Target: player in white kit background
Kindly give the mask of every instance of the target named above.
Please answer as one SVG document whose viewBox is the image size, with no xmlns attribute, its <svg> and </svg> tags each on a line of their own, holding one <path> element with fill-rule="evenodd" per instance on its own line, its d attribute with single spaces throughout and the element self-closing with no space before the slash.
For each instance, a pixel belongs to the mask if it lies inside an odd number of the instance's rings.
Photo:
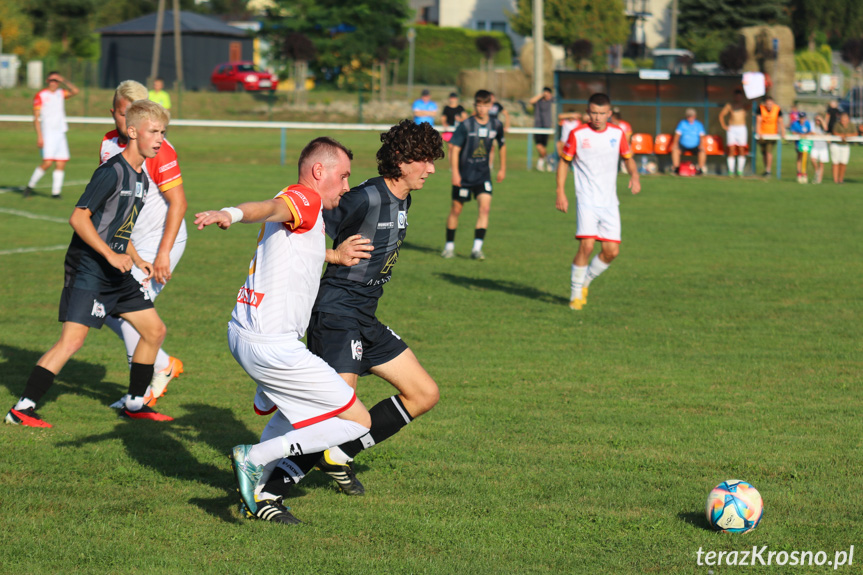
<svg viewBox="0 0 863 575">
<path fill-rule="evenodd" d="M 245 513 L 249 517 L 289 524 L 299 522 L 282 503 L 281 497 L 260 491 L 273 469 L 282 458 L 325 450 L 368 433 L 371 421 L 368 411 L 357 398 L 354 390 L 323 360 L 310 352 L 300 340 L 305 334 L 317 294 L 324 261 L 351 266 L 368 257 L 369 241 L 355 234 L 335 249 L 327 249 L 322 209 L 334 209 L 349 186 L 352 154 L 346 147 L 329 138 L 317 138 L 308 144 L 299 157 L 299 182 L 282 190 L 272 199 L 196 214 L 195 224 L 201 229 L 214 223 L 225 230 L 237 222 L 262 224 L 246 281 L 240 289 L 228 329 L 229 348 L 237 361 L 257 385 L 254 404 L 256 412 L 263 415 L 275 412 L 262 434 L 260 444 L 235 446 L 230 457 Z"/>
<path fill-rule="evenodd" d="M 146 201 L 131 235 L 131 241 L 143 259 L 153 264 L 154 270 L 152 279 L 136 266 L 132 270 L 132 275 L 141 285 L 153 302 L 170 278 L 185 249 L 187 234 L 184 218 L 187 206 L 182 176 L 174 148 L 166 138 L 156 157 L 147 160 L 143 168 L 151 182 Z M 148 91 L 144 85 L 132 80 L 127 80 L 118 85 L 114 95 L 112 113 L 116 129 L 106 133 L 101 144 L 99 162 L 102 164 L 125 149 L 129 140 L 126 131 L 125 111 L 133 101 L 148 99 Z M 148 405 L 153 406 L 164 393 L 169 382 L 184 371 L 182 362 L 160 348 L 155 362 L 153 379 L 145 397 Z M 117 317 L 108 317 L 104 323 L 124 341 L 127 356 L 130 360 L 140 338 L 138 332 L 127 322 Z M 122 407 L 122 398 L 113 407 Z"/>
<path fill-rule="evenodd" d="M 590 282 L 607 269 L 618 254 L 621 237 L 621 226 L 617 193 L 618 162 L 623 158 L 630 177 L 629 186 L 633 194 L 639 193 L 641 188 L 639 175 L 624 130 L 608 121 L 611 114 L 611 101 L 605 93 L 592 94 L 588 102 L 587 121 L 572 131 L 562 151 L 556 178 L 556 208 L 566 214 L 569 204 L 565 191 L 567 176 L 573 164 L 577 206 L 577 228 L 576 237 L 579 241 L 579 247 L 572 264 L 570 308 L 579 311 L 586 303 Z M 601 250 L 591 259 L 596 240 L 600 242 Z"/>
<path fill-rule="evenodd" d="M 65 100 L 78 94 L 80 89 L 56 72 L 50 72 L 46 79 L 47 87 L 36 94 L 33 104 L 34 114 L 34 124 L 37 136 L 37 145 L 42 154 L 42 162 L 34 171 L 23 193 L 24 197 L 28 197 L 49 168 L 54 163 L 54 170 L 52 176 L 52 198 L 60 199 L 65 171 L 65 166 L 70 157 L 66 134 L 68 128 L 65 111 Z"/>
</svg>

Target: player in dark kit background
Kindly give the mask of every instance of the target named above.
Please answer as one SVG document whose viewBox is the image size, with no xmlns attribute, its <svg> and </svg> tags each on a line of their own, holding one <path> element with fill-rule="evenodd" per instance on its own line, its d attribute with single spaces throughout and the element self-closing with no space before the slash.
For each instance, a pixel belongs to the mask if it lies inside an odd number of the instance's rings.
<svg viewBox="0 0 863 575">
<path fill-rule="evenodd" d="M 430 410 L 439 400 L 438 386 L 403 340 L 375 317 L 378 301 L 399 257 L 399 251 L 406 234 L 412 192 L 423 188 L 426 178 L 435 172 L 434 161 L 443 158 L 443 142 L 439 133 L 428 124 L 416 124 L 406 119 L 381 135 L 382 145 L 377 154 L 379 177 L 369 179 L 343 196 L 337 209 L 325 213 L 326 228 L 335 245 L 356 234 L 372 240 L 372 256 L 351 267 L 329 264 L 323 276 L 308 331 L 308 348 L 335 369 L 348 384 L 356 389 L 359 376 L 371 373 L 391 383 L 400 393 L 378 403 L 369 410 L 372 423 L 369 433 L 358 439 L 319 454 L 305 454 L 281 461 L 264 487 L 265 492 L 281 496 L 315 466 L 332 476 L 347 495 L 361 495 L 365 490 L 354 474 L 352 460 L 358 453 L 390 437 L 418 416 Z"/>
<path fill-rule="evenodd" d="M 455 237 L 460 214 L 465 202 L 470 202 L 472 195 L 478 202 L 478 214 L 471 257 L 480 260 L 485 258 L 482 248 L 488 225 L 492 196 L 491 169 L 490 165 L 492 149 L 496 140 L 499 149 L 500 165 L 496 178 L 498 183 L 504 181 L 506 170 L 506 150 L 503 124 L 497 119 L 489 117 L 489 111 L 492 105 L 492 94 L 485 90 L 478 90 L 475 95 L 475 113 L 459 125 L 450 141 L 451 147 L 450 162 L 452 170 L 452 203 L 446 226 L 446 244 L 441 255 L 445 258 L 453 258 L 455 254 Z"/>
</svg>

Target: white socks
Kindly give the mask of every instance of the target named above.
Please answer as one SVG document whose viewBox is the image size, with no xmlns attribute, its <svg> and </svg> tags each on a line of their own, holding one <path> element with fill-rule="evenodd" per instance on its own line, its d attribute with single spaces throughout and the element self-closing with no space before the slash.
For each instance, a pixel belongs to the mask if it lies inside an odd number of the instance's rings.
<svg viewBox="0 0 863 575">
<path fill-rule="evenodd" d="M 728 156 L 727 159 L 727 163 L 729 175 L 733 175 L 735 172 L 735 157 L 733 156 Z"/>
<path fill-rule="evenodd" d="M 105 319 L 105 324 L 123 340 L 127 353 L 127 359 L 130 365 L 135 350 L 141 337 L 131 324 L 120 318 L 109 316 Z M 169 364 L 170 356 L 160 348 L 154 363 L 154 372 L 158 372 L 167 368 Z"/>
<path fill-rule="evenodd" d="M 738 174 L 742 174 L 744 170 L 746 162 L 746 156 L 742 155 L 738 155 L 737 158 L 737 172 Z"/>
<path fill-rule="evenodd" d="M 52 195 L 57 196 L 61 195 L 62 187 L 65 171 L 61 170 L 55 168 L 52 174 Z"/>
<path fill-rule="evenodd" d="M 573 263 L 571 270 L 571 296 L 570 301 L 581 297 L 581 293 L 584 281 L 589 266 L 577 266 Z"/>
<path fill-rule="evenodd" d="M 453 250 L 454 252 L 455 246 L 454 240 L 453 242 L 447 241 L 444 248 L 446 250 Z"/>
<path fill-rule="evenodd" d="M 33 188 L 36 186 L 45 173 L 46 172 L 40 168 L 42 167 L 37 167 L 34 171 L 28 183 L 28 187 Z"/>
<path fill-rule="evenodd" d="M 472 250 L 473 252 L 480 251 L 482 247 L 483 243 L 484 240 L 480 239 L 474 239 L 473 247 Z"/>
<path fill-rule="evenodd" d="M 589 265 L 583 283 L 583 287 L 587 288 L 593 280 L 607 269 L 610 264 L 603 262 L 600 258 L 598 253 L 592 260 Z"/>
<path fill-rule="evenodd" d="M 327 420 L 305 427 L 293 430 L 284 435 L 278 436 L 253 446 L 249 452 L 248 459 L 254 465 L 266 465 L 275 461 L 298 454 L 322 452 L 331 447 L 356 439 L 369 432 L 368 428 L 351 421 L 334 417 Z"/>
</svg>

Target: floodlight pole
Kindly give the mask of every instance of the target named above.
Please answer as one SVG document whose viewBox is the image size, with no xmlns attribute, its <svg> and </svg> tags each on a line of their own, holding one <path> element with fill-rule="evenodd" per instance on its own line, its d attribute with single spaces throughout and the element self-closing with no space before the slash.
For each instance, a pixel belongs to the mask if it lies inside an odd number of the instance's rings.
<svg viewBox="0 0 863 575">
<path fill-rule="evenodd" d="M 539 94 L 542 92 L 544 81 L 544 21 L 543 0 L 533 0 L 533 28 L 534 50 L 534 71 L 533 94 Z"/>
<path fill-rule="evenodd" d="M 678 31 L 678 0 L 672 0 L 671 7 L 671 18 L 670 29 L 669 48 L 674 49 L 676 48 L 677 39 Z"/>
<path fill-rule="evenodd" d="M 414 75 L 414 66 L 415 46 L 416 30 L 413 28 L 409 28 L 406 35 L 409 43 L 409 55 L 408 78 L 407 96 L 409 101 L 411 99 L 412 95 Z"/>
<path fill-rule="evenodd" d="M 151 72 L 148 84 L 151 88 L 153 82 L 158 75 L 159 64 L 161 48 L 161 43 L 163 27 L 165 7 L 165 0 L 159 0 L 157 15 L 156 29 L 155 31 L 154 38 L 153 55 L 151 65 Z"/>
</svg>

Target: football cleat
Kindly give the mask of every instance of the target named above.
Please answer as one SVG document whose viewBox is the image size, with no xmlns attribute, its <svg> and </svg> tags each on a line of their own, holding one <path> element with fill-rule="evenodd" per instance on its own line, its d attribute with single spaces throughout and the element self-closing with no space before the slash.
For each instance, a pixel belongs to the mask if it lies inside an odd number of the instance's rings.
<svg viewBox="0 0 863 575">
<path fill-rule="evenodd" d="M 586 304 L 587 297 L 588 293 L 588 288 L 582 288 L 581 293 L 581 297 L 573 298 L 569 303 L 570 309 L 575 310 L 581 310 Z"/>
<path fill-rule="evenodd" d="M 317 468 L 328 475 L 336 481 L 339 486 L 341 491 L 347 495 L 356 496 L 363 495 L 365 491 L 364 487 L 357 478 L 353 468 L 353 460 L 349 461 L 348 464 L 340 464 L 331 460 L 329 456 L 329 450 L 326 450 L 316 465 Z"/>
<path fill-rule="evenodd" d="M 257 519 L 290 525 L 301 524 L 302 522 L 290 513 L 290 508 L 283 505 L 283 499 L 279 497 L 275 499 L 256 500 L 257 510 L 256 514 L 251 512 L 245 502 L 241 502 L 240 506 L 240 510 L 244 517 Z"/>
<path fill-rule="evenodd" d="M 124 406 L 120 409 L 119 416 L 122 418 L 137 420 L 165 421 L 173 421 L 172 417 L 159 413 L 146 405 L 144 405 L 140 410 L 131 410 Z"/>
<path fill-rule="evenodd" d="M 174 357 L 170 357 L 168 367 L 154 374 L 150 384 L 152 397 L 145 396 L 145 404 L 152 406 L 155 405 L 155 400 L 164 395 L 169 382 L 174 378 L 179 376 L 184 373 L 183 362 Z"/>
<path fill-rule="evenodd" d="M 254 493 L 256 485 L 260 481 L 263 470 L 263 466 L 254 466 L 248 459 L 248 454 L 253 445 L 237 445 L 233 449 L 229 458 L 231 465 L 236 477 L 238 486 L 237 490 L 239 493 L 243 502 L 251 513 L 255 514 L 258 509 Z"/>
<path fill-rule="evenodd" d="M 52 425 L 44 421 L 35 411 L 34 406 L 23 410 L 10 409 L 5 418 L 5 424 L 22 425 L 31 427 L 46 428 L 51 428 Z"/>
<path fill-rule="evenodd" d="M 483 260 L 486 258 L 481 250 L 473 250 L 471 254 L 471 259 L 479 260 Z"/>
<path fill-rule="evenodd" d="M 34 191 L 32 187 L 28 186 L 22 189 L 22 196 L 23 198 L 27 198 L 33 195 Z"/>
<path fill-rule="evenodd" d="M 455 254 L 454 249 L 450 248 L 446 248 L 442 251 L 441 256 L 445 259 L 451 259 L 455 257 Z"/>
</svg>

